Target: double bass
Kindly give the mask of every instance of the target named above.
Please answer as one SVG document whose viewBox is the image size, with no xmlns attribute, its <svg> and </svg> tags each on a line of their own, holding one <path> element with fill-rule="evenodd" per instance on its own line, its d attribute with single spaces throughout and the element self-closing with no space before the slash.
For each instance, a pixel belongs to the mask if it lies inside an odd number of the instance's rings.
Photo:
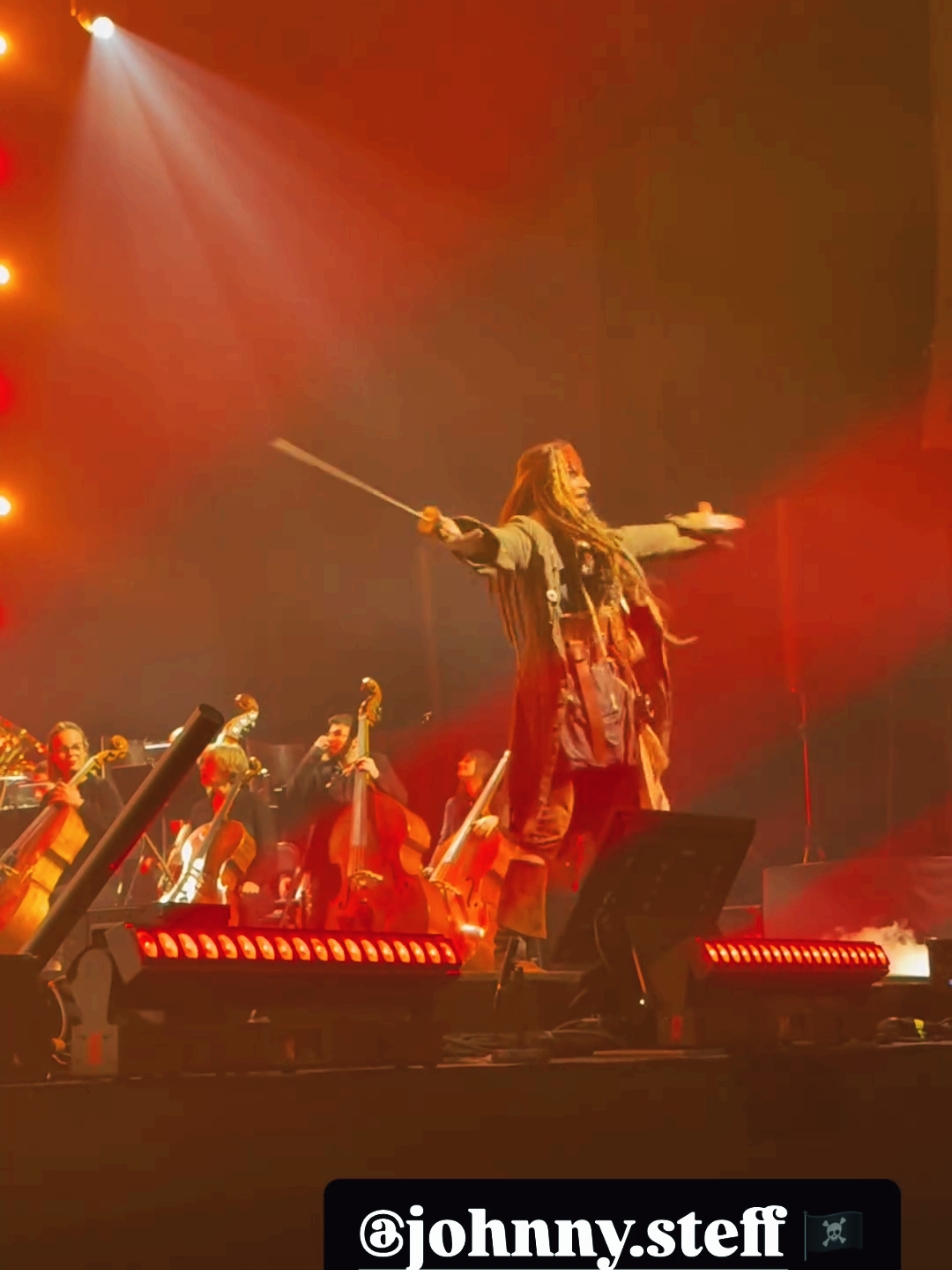
<svg viewBox="0 0 952 1270">
<path fill-rule="evenodd" d="M 65 871 L 75 860 L 88 838 L 88 832 L 77 809 L 71 806 L 52 804 L 46 806 L 5 853 L 0 863 L 0 953 L 17 952 L 45 918 L 49 910 L 51 894 Z M 128 741 L 118 736 L 112 738 L 110 747 L 89 758 L 67 783 L 71 787 L 77 787 L 96 769 L 107 763 L 121 761 L 128 753 Z"/>
<path fill-rule="evenodd" d="M 465 962 L 471 970 L 493 968 L 493 943 L 496 933 L 499 895 L 512 853 L 511 845 L 498 829 L 486 839 L 473 834 L 474 825 L 486 812 L 505 775 L 511 753 L 508 749 L 501 757 L 457 832 L 438 845 L 423 876 L 429 911 L 428 929 L 431 933 L 457 936 L 465 946 Z"/>
<path fill-rule="evenodd" d="M 340 813 L 330 833 L 329 859 L 341 869 L 341 887 L 327 914 L 328 929 L 367 931 L 426 931 L 427 905 L 419 874 L 432 839 L 425 822 L 393 797 L 374 787 L 359 761 L 370 756 L 370 734 L 380 717 L 382 690 L 375 680 L 365 678 L 361 684 L 363 696 L 358 713 L 353 794 L 350 806 Z"/>
</svg>

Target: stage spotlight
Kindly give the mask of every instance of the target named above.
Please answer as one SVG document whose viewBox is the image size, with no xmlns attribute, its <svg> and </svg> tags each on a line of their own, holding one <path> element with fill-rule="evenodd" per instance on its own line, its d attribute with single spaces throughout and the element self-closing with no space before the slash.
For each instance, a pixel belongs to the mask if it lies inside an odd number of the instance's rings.
<svg viewBox="0 0 952 1270">
<path fill-rule="evenodd" d="M 115 25 L 112 20 L 105 16 L 93 16 L 83 11 L 77 12 L 74 7 L 73 13 L 82 27 L 96 39 L 109 39 L 115 34 Z"/>
<path fill-rule="evenodd" d="M 0 264 L 0 287 L 8 285 L 12 279 L 12 272 L 8 266 L 4 264 Z"/>
<path fill-rule="evenodd" d="M 12 511 L 12 503 L 7 497 L 0 495 L 0 517 L 7 517 Z"/>
<path fill-rule="evenodd" d="M 8 50 L 9 46 L 8 41 L 4 35 L 0 35 L 0 57 L 6 54 Z"/>
</svg>

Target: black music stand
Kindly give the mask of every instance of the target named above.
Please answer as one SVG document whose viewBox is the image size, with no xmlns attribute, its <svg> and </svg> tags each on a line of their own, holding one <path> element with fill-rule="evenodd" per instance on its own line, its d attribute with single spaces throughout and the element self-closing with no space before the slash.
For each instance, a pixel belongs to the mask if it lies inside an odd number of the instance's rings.
<svg viewBox="0 0 952 1270">
<path fill-rule="evenodd" d="M 590 968 L 599 963 L 607 972 L 625 1015 L 634 1022 L 652 1002 L 647 976 L 652 964 L 684 940 L 715 933 L 717 920 L 753 839 L 756 825 L 753 820 L 618 808 L 603 840 L 603 845 L 580 886 L 578 900 L 561 929 L 550 932 L 551 967 Z"/>
</svg>

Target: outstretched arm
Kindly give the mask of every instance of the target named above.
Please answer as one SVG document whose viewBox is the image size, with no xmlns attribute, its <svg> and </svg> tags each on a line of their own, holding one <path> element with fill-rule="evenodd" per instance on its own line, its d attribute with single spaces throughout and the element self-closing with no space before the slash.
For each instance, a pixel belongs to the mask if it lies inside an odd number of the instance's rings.
<svg viewBox="0 0 952 1270">
<path fill-rule="evenodd" d="M 621 527 L 618 532 L 625 548 L 632 555 L 641 558 L 657 557 L 687 553 L 711 544 L 730 546 L 729 535 L 744 527 L 744 521 L 734 516 L 714 513 L 710 503 L 700 503 L 697 511 L 681 516 L 669 516 L 665 523 L 649 525 L 634 525 Z"/>
<path fill-rule="evenodd" d="M 528 568 L 532 556 L 533 540 L 527 529 L 516 520 L 499 527 L 491 527 L 471 518 L 463 517 L 452 519 L 443 517 L 437 508 L 427 507 L 418 525 L 419 531 L 444 543 L 459 558 L 470 564 L 477 572 L 490 574 L 499 570 L 520 571 Z"/>
</svg>

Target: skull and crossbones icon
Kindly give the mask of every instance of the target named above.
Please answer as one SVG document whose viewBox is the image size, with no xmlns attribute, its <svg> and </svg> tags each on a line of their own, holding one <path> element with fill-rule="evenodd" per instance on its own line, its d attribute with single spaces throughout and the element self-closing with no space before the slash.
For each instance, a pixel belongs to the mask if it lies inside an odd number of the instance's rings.
<svg viewBox="0 0 952 1270">
<path fill-rule="evenodd" d="M 831 1241 L 837 1241 L 844 1244 L 846 1240 L 842 1232 L 846 1220 L 844 1216 L 839 1221 L 831 1222 L 824 1220 L 822 1224 L 826 1230 L 827 1236 L 823 1242 L 823 1246 L 827 1247 Z"/>
</svg>

